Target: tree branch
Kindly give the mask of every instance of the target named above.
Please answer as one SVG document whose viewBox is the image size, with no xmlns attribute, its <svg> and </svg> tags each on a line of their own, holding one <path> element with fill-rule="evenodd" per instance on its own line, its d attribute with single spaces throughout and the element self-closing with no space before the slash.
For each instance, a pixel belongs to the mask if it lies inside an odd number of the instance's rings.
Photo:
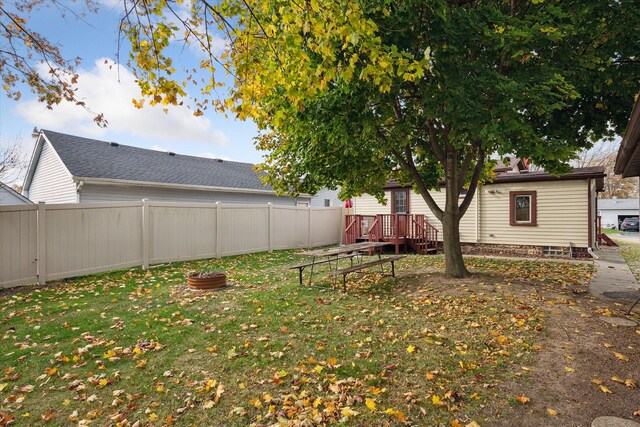
<svg viewBox="0 0 640 427">
<path fill-rule="evenodd" d="M 471 163 L 475 156 L 479 147 L 480 139 L 476 139 L 478 140 L 473 141 L 471 150 L 466 154 L 460 169 L 458 184 L 458 192 L 462 191 L 466 178 L 468 174 Z"/>
<path fill-rule="evenodd" d="M 429 138 L 431 142 L 431 146 L 436 159 L 443 163 L 445 162 L 445 154 L 440 145 L 437 135 L 435 124 L 432 120 L 427 120 L 427 124 L 429 131 Z"/>
<path fill-rule="evenodd" d="M 415 166 L 409 145 L 407 144 L 404 148 L 407 159 L 404 158 L 400 152 L 391 147 L 391 151 L 394 156 L 410 173 L 415 184 L 419 192 L 436 218 L 441 221 L 443 220 L 444 212 L 437 204 L 430 193 L 419 174 Z"/>
<path fill-rule="evenodd" d="M 474 170 L 471 180 L 470 185 L 464 198 L 460 206 L 459 210 L 461 218 L 465 214 L 473 198 L 478 185 L 479 180 L 481 172 L 484 168 L 485 158 L 485 154 L 483 149 L 480 146 L 478 149 L 478 159 L 476 164 Z"/>
</svg>

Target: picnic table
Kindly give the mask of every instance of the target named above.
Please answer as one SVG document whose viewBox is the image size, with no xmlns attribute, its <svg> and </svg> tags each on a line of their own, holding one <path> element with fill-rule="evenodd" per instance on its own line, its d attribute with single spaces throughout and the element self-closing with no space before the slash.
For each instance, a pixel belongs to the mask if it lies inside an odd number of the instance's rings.
<svg viewBox="0 0 640 427">
<path fill-rule="evenodd" d="M 298 269 L 300 285 L 303 285 L 303 272 L 305 268 L 311 267 L 309 279 L 309 285 L 311 285 L 313 279 L 314 267 L 321 264 L 328 264 L 331 276 L 335 278 L 341 274 L 343 277 L 343 288 L 346 292 L 346 276 L 351 273 L 360 271 L 367 268 L 380 265 L 384 275 L 384 269 L 383 264 L 387 263 L 391 263 L 391 276 L 395 278 L 395 261 L 405 257 L 398 255 L 387 257 L 382 257 L 380 251 L 376 251 L 378 257 L 375 261 L 363 262 L 363 253 L 373 249 L 379 249 L 392 243 L 388 242 L 361 242 L 358 243 L 329 248 L 307 251 L 300 254 L 311 257 L 311 261 L 290 266 L 289 269 Z M 339 261 L 349 259 L 351 266 L 339 269 Z M 357 260 L 354 265 L 354 258 Z"/>
</svg>

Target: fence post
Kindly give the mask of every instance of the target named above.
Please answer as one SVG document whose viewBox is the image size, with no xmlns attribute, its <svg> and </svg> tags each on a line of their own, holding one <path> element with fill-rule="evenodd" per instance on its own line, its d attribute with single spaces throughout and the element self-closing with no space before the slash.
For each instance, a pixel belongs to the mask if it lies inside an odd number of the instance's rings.
<svg viewBox="0 0 640 427">
<path fill-rule="evenodd" d="M 273 252 L 273 207 L 272 202 L 268 202 L 268 252 L 271 253 Z"/>
<path fill-rule="evenodd" d="M 220 245 L 221 239 L 221 212 L 222 210 L 220 202 L 216 202 L 216 249 L 215 254 L 216 252 L 216 258 L 221 258 L 221 243 Z"/>
<path fill-rule="evenodd" d="M 307 247 L 309 248 L 313 247 L 311 246 L 312 224 L 312 217 L 311 212 L 312 214 L 312 208 L 310 204 L 308 207 L 308 228 L 307 243 Z"/>
<path fill-rule="evenodd" d="M 46 206 L 45 202 L 39 202 L 36 219 L 37 223 L 37 267 L 38 285 L 46 285 Z"/>
<path fill-rule="evenodd" d="M 149 199 L 145 198 L 146 199 L 142 199 L 142 263 L 142 269 L 149 269 L 150 239 L 150 212 Z"/>
</svg>

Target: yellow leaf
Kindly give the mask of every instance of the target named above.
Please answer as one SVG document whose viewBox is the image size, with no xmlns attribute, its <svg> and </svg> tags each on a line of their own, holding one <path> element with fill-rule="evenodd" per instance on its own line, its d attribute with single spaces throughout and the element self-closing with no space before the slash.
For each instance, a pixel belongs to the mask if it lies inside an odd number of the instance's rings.
<svg viewBox="0 0 640 427">
<path fill-rule="evenodd" d="M 565 365 L 564 369 L 565 371 L 570 373 L 575 372 L 575 369 L 570 367 L 566 367 Z"/>
<path fill-rule="evenodd" d="M 603 383 L 601 380 L 597 379 L 592 379 L 591 382 L 595 384 L 600 385 Z"/>
<path fill-rule="evenodd" d="M 366 397 L 365 403 L 368 408 L 372 411 L 375 411 L 376 409 L 375 399 L 367 398 Z"/>
<path fill-rule="evenodd" d="M 629 359 L 626 355 L 616 352 L 614 352 L 615 357 L 619 359 L 620 360 L 625 361 L 629 361 Z"/>
<path fill-rule="evenodd" d="M 558 412 L 551 408 L 547 408 L 547 412 L 552 416 L 557 416 L 558 414 Z"/>
<path fill-rule="evenodd" d="M 633 389 L 637 388 L 637 386 L 635 382 L 631 379 L 626 379 L 624 382 L 624 384 L 628 387 Z"/>
<path fill-rule="evenodd" d="M 473 421 L 465 425 L 465 427 L 482 427 L 475 421 Z"/>
<path fill-rule="evenodd" d="M 152 421 L 154 421 L 158 419 L 158 418 L 157 414 L 153 413 L 150 413 L 149 415 L 149 419 Z"/>
<path fill-rule="evenodd" d="M 413 345 L 409 345 L 406 350 L 407 350 L 408 353 L 413 353 L 415 351 L 415 347 Z"/>
<path fill-rule="evenodd" d="M 451 421 L 450 422 L 451 427 L 464 427 L 464 425 L 457 419 L 455 419 Z"/>
<path fill-rule="evenodd" d="M 619 383 L 624 384 L 625 382 L 626 381 L 616 376 L 612 376 L 614 377 L 611 377 L 611 380 Z"/>
<path fill-rule="evenodd" d="M 599 385 L 600 390 L 604 393 L 607 394 L 612 394 L 612 391 L 607 388 L 607 387 L 603 385 Z"/>
<path fill-rule="evenodd" d="M 349 407 L 346 407 L 342 409 L 341 413 L 343 417 L 353 416 L 357 416 L 359 414 L 358 412 L 353 410 Z"/>
<path fill-rule="evenodd" d="M 432 398 L 432 402 L 434 405 L 438 405 L 438 406 L 442 404 L 440 399 L 439 396 L 435 395 L 433 395 Z"/>
<path fill-rule="evenodd" d="M 524 405 L 530 401 L 530 399 L 523 395 L 516 397 L 516 399 L 517 401 Z"/>
</svg>

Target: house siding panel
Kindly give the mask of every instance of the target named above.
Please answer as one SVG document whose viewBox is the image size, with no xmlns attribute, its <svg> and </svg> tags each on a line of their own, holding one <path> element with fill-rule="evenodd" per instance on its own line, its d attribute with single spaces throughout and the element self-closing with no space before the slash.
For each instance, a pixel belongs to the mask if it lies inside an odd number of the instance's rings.
<svg viewBox="0 0 640 427">
<path fill-rule="evenodd" d="M 389 214 L 391 213 L 390 205 L 389 200 L 389 192 L 386 192 L 387 205 L 381 205 L 375 197 L 368 194 L 364 194 L 361 196 L 353 198 L 353 206 L 355 214 L 364 215 Z"/>
<path fill-rule="evenodd" d="M 296 202 L 295 198 L 265 194 L 222 192 L 191 190 L 136 186 L 120 186 L 85 184 L 80 191 L 80 203 L 89 203 L 115 201 L 139 201 L 145 198 L 154 201 L 159 201 L 193 203 L 213 203 L 218 202 L 228 204 L 260 204 L 271 203 L 280 205 L 295 206 Z M 310 198 L 298 197 L 299 201 L 308 202 Z"/>
<path fill-rule="evenodd" d="M 36 203 L 42 201 L 49 203 L 73 203 L 77 202 L 76 188 L 71 175 L 60 159 L 51 145 L 45 141 L 33 177 L 28 193 L 28 198 Z"/>
<path fill-rule="evenodd" d="M 480 243 L 518 245 L 561 246 L 568 246 L 572 244 L 577 247 L 588 247 L 588 192 L 587 180 L 576 180 L 574 181 L 564 181 L 489 185 L 482 188 L 480 211 Z M 509 226 L 509 191 L 532 191 L 537 191 L 537 226 Z M 495 191 L 494 195 L 488 192 Z"/>
<path fill-rule="evenodd" d="M 485 185 L 479 189 L 460 223 L 461 243 L 473 243 L 512 245 L 559 246 L 589 247 L 588 234 L 588 185 L 585 179 L 578 180 L 499 184 Z M 509 191 L 537 191 L 537 226 L 510 226 L 509 215 Z M 390 213 L 390 207 L 379 204 L 375 198 L 369 195 L 354 198 L 354 214 L 370 215 Z M 420 195 L 412 192 L 410 198 L 410 212 L 414 214 L 425 214 L 429 222 L 440 231 L 438 238 L 442 241 L 442 228 L 440 222 L 436 219 Z M 431 194 L 440 207 L 444 207 L 445 191 L 435 191 Z M 592 209 L 594 209 L 595 191 L 592 187 Z"/>
</svg>

